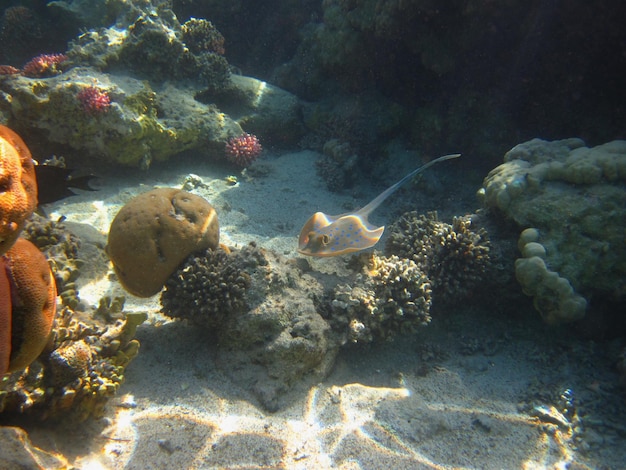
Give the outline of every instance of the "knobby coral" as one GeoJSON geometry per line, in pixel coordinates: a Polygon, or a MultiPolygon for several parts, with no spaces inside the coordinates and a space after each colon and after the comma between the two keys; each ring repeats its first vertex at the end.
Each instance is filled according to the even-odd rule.
{"type": "Polygon", "coordinates": [[[250,286],[250,276],[245,270],[247,250],[243,253],[239,251],[229,254],[221,248],[215,250],[209,249],[202,253],[190,256],[168,280],[161,296],[161,301],[165,315],[175,318],[186,318],[195,324],[207,327],[219,326],[227,316],[242,312],[248,307],[245,296],[246,289],[250,286]]]}

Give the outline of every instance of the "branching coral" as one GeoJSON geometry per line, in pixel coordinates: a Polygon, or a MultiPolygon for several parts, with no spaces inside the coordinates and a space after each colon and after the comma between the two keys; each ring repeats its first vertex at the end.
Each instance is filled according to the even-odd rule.
{"type": "Polygon", "coordinates": [[[63,304],[74,308],[78,305],[79,299],[74,283],[78,277],[80,268],[84,262],[79,257],[78,252],[81,243],[79,238],[68,230],[61,221],[51,221],[34,214],[25,226],[23,236],[30,241],[46,255],[56,281],[58,293],[63,304]]]}
{"type": "Polygon", "coordinates": [[[426,276],[413,261],[395,256],[387,257],[372,255],[362,273],[358,275],[353,285],[340,285],[332,292],[329,305],[328,319],[336,330],[353,342],[368,342],[377,339],[390,339],[394,334],[411,332],[430,321],[431,291],[429,282],[426,276]]]}
{"type": "Polygon", "coordinates": [[[386,245],[386,252],[411,259],[427,274],[433,285],[433,290],[439,291],[447,296],[468,296],[483,279],[490,268],[490,243],[487,231],[481,228],[473,231],[471,219],[467,217],[454,217],[452,225],[439,221],[436,212],[431,212],[425,216],[414,212],[407,212],[389,228],[390,235],[386,245]]]}
{"type": "Polygon", "coordinates": [[[197,54],[204,52],[210,52],[222,55],[225,53],[224,44],[225,40],[223,36],[211,22],[205,19],[201,19],[191,18],[181,26],[183,37],[183,41],[192,53],[197,54]]]}
{"type": "Polygon", "coordinates": [[[25,76],[33,78],[46,77],[56,75],[62,72],[60,65],[69,58],[63,54],[42,54],[32,59],[24,65],[22,72],[25,76]]]}
{"type": "Polygon", "coordinates": [[[169,317],[189,319],[192,323],[204,326],[214,327],[222,323],[227,316],[245,311],[248,307],[246,296],[246,291],[250,286],[251,280],[250,276],[246,271],[246,265],[250,265],[250,261],[259,258],[256,262],[267,264],[265,260],[257,255],[250,258],[252,248],[248,247],[241,251],[237,251],[230,254],[221,248],[207,250],[203,253],[190,256],[168,280],[161,298],[164,313],[169,317]]]}

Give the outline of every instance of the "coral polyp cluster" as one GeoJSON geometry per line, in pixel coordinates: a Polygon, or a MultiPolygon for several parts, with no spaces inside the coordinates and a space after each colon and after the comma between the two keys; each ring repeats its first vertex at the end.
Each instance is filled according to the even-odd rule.
{"type": "Polygon", "coordinates": [[[244,168],[248,166],[258,158],[262,152],[262,147],[257,136],[246,133],[245,134],[231,138],[226,144],[225,153],[228,160],[234,163],[238,166],[244,168]]]}
{"type": "Polygon", "coordinates": [[[111,100],[108,92],[94,86],[89,86],[79,91],[77,95],[77,98],[80,103],[83,110],[88,114],[95,115],[105,112],[111,107],[111,100]]]}
{"type": "Polygon", "coordinates": [[[61,73],[60,65],[69,58],[64,54],[43,54],[35,57],[25,64],[21,72],[27,77],[36,78],[52,76],[61,73]]]}

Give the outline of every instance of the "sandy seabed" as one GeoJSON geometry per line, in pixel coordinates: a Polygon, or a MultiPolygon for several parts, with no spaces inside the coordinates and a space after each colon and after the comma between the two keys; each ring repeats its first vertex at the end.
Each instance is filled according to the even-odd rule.
{"type": "MultiPolygon", "coordinates": [[[[626,468],[626,414],[623,395],[604,344],[570,338],[566,331],[545,327],[529,302],[527,316],[508,315],[506,311],[479,311],[468,302],[438,316],[417,334],[380,345],[349,345],[340,352],[331,375],[312,388],[294,387],[287,406],[272,414],[264,410],[250,392],[233,383],[215,361],[215,347],[203,332],[180,322],[167,321],[160,313],[159,297],[140,299],[127,295],[125,310],[150,311],[150,319],[136,332],[142,348],[126,371],[126,380],[108,406],[106,416],[77,427],[27,426],[34,445],[62,455],[70,468],[93,469],[269,469],[276,468],[299,469],[425,469],[470,468],[475,469],[626,468]],[[585,415],[581,421],[553,413],[551,396],[569,393],[585,415]]],[[[289,257],[296,256],[297,233],[310,215],[319,210],[333,215],[364,204],[376,191],[356,201],[353,195],[329,193],[315,172],[315,152],[303,152],[266,157],[257,176],[239,176],[239,183],[231,187],[225,179],[234,170],[207,165],[161,166],[147,172],[103,173],[97,192],[85,192],[45,208],[52,220],[65,215],[69,227],[84,239],[104,243],[110,223],[121,206],[134,195],[161,186],[180,186],[187,175],[195,174],[207,185],[192,190],[214,204],[220,219],[222,243],[239,247],[251,242],[289,257]]],[[[109,276],[86,276],[78,280],[81,301],[95,306],[103,295],[125,295],[118,283],[109,276]]],[[[345,262],[343,258],[311,259],[312,269],[331,270],[345,262]]]]}

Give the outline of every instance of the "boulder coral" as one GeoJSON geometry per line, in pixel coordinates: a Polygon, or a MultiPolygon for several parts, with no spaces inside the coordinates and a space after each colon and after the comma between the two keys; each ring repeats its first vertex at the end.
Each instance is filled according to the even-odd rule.
{"type": "Polygon", "coordinates": [[[157,294],[162,288],[166,281],[184,259],[194,252],[219,247],[219,226],[216,211],[206,200],[196,195],[174,188],[159,188],[141,194],[130,200],[118,213],[111,224],[106,250],[112,262],[116,273],[123,287],[132,294],[141,297],[147,297],[157,294]]]}
{"type": "Polygon", "coordinates": [[[0,374],[21,369],[29,365],[42,351],[48,341],[56,309],[56,285],[45,256],[31,243],[20,237],[9,251],[3,255],[0,261],[0,295],[3,299],[0,312],[5,327],[10,326],[9,330],[4,330],[0,336],[0,374]],[[10,356],[6,356],[10,347],[10,356]]]}
{"type": "Polygon", "coordinates": [[[35,209],[37,205],[37,186],[34,165],[29,149],[21,138],[9,128],[0,125],[0,255],[6,252],[16,240],[24,226],[26,220],[35,209]]]}
{"type": "Polygon", "coordinates": [[[492,170],[484,180],[479,196],[493,214],[502,216],[513,221],[522,233],[520,246],[523,256],[516,262],[516,275],[525,292],[533,296],[535,305],[546,320],[555,322],[581,319],[587,302],[595,293],[618,302],[626,299],[626,246],[624,242],[624,222],[626,215],[626,141],[615,141],[589,148],[579,139],[572,138],[553,142],[536,139],[517,145],[505,155],[503,164],[492,170]],[[548,272],[555,285],[553,289],[544,283],[537,284],[537,276],[546,277],[548,272]],[[566,298],[575,298],[575,308],[557,307],[566,298]],[[521,231],[532,227],[542,238],[527,239],[532,232],[521,231]]]}

